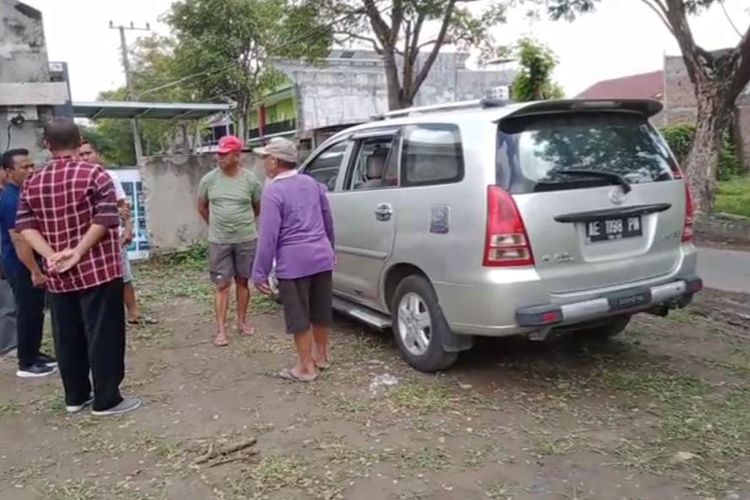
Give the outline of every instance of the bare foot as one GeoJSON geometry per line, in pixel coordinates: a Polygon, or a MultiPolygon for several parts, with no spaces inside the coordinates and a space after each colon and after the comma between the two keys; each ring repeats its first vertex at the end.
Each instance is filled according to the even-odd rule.
{"type": "Polygon", "coordinates": [[[226,335],[217,335],[214,340],[214,345],[217,347],[223,347],[229,345],[229,340],[226,335]]]}
{"type": "Polygon", "coordinates": [[[317,368],[323,370],[330,368],[331,362],[330,356],[327,348],[321,348],[316,345],[315,347],[315,351],[313,355],[314,362],[317,368]]]}
{"type": "Polygon", "coordinates": [[[316,358],[315,361],[315,366],[320,370],[324,370],[329,369],[332,363],[330,359],[331,358],[327,356],[324,358],[316,358]]]}
{"type": "Polygon", "coordinates": [[[251,336],[256,333],[255,332],[255,328],[250,326],[246,324],[238,324],[237,328],[240,335],[243,336],[251,336]]]}

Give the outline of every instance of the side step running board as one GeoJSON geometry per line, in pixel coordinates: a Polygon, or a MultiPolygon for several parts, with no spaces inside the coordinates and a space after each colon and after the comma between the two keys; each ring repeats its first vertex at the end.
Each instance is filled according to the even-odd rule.
{"type": "Polygon", "coordinates": [[[338,297],[333,297],[333,307],[335,310],[362,322],[376,329],[383,330],[391,326],[391,319],[386,315],[338,297]]]}

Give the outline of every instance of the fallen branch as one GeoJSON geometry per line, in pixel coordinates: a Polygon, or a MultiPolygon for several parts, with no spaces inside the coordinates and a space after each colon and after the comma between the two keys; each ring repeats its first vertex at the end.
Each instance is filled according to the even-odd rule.
{"type": "Polygon", "coordinates": [[[258,454],[258,450],[247,450],[249,451],[239,456],[231,457],[209,463],[208,466],[210,468],[229,463],[240,461],[245,461],[258,454]]]}
{"type": "Polygon", "coordinates": [[[253,446],[257,443],[257,439],[253,437],[247,440],[235,444],[223,449],[215,449],[214,442],[210,443],[209,447],[206,453],[198,458],[195,462],[196,465],[204,464],[211,461],[211,460],[238,452],[253,446]]]}

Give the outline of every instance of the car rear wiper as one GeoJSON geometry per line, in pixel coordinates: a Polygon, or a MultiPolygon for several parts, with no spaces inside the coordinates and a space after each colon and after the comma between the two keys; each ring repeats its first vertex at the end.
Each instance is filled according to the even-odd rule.
{"type": "Polygon", "coordinates": [[[557,171],[554,173],[575,176],[584,176],[605,178],[615,182],[621,186],[625,194],[629,193],[632,188],[629,182],[622,176],[614,172],[592,169],[562,169],[557,171]]]}

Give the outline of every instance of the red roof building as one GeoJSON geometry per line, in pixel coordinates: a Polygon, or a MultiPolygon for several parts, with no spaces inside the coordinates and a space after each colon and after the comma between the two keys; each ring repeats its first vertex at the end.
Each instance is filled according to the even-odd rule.
{"type": "Polygon", "coordinates": [[[646,98],[662,101],[664,93],[664,73],[661,69],[657,71],[601,81],[596,83],[577,96],[577,98],[596,99],[623,98],[646,98]]]}

